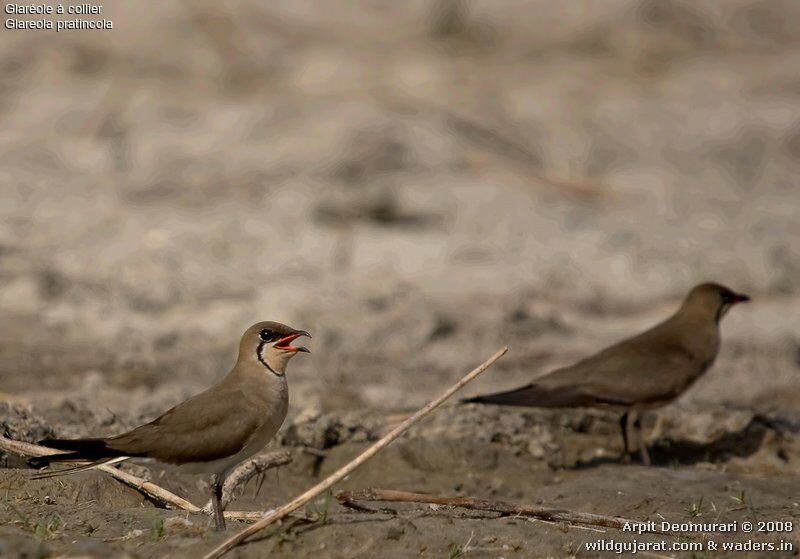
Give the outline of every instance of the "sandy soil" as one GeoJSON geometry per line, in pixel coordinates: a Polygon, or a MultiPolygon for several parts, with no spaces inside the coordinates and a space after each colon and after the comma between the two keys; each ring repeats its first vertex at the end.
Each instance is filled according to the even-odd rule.
{"type": "MultiPolygon", "coordinates": [[[[313,332],[312,353],[291,363],[291,414],[275,446],[293,450],[295,462],[269,478],[256,498],[251,484],[233,505],[258,511],[286,500],[341,464],[385,430],[387,418],[420,405],[505,343],[512,351],[464,394],[515,386],[659,321],[673,310],[688,287],[707,278],[722,281],[754,298],[724,320],[722,351],[713,369],[663,415],[665,428],[653,445],[656,467],[618,464],[617,417],[601,411],[545,411],[449,406],[348,479],[342,488],[377,486],[529,502],[643,519],[800,520],[800,188],[800,8],[791,0],[544,2],[466,1],[453,13],[434,2],[237,2],[235,11],[212,2],[141,1],[108,8],[117,28],[110,33],[3,32],[0,39],[0,426],[5,435],[33,442],[43,436],[104,435],[135,426],[212,383],[228,371],[240,333],[256,320],[276,319],[313,332]]],[[[35,483],[19,457],[0,454],[0,557],[69,555],[194,558],[220,540],[207,519],[165,510],[97,472],[35,483]]],[[[479,514],[415,508],[393,515],[357,515],[322,500],[308,510],[318,521],[284,529],[236,551],[232,556],[429,557],[592,557],[583,543],[620,535],[479,514]]],[[[207,494],[204,479],[155,468],[148,474],[200,504],[207,494]]]]}

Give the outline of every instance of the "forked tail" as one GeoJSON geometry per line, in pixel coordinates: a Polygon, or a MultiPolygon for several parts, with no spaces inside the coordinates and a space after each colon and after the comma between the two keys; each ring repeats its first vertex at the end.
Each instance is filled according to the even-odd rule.
{"type": "Polygon", "coordinates": [[[104,439],[95,438],[93,439],[46,439],[39,441],[40,445],[61,450],[65,450],[69,452],[37,457],[27,459],[28,464],[35,469],[41,469],[55,462],[89,462],[72,468],[37,474],[32,479],[40,479],[69,474],[93,468],[103,464],[119,463],[129,457],[119,451],[107,447],[104,439]]]}

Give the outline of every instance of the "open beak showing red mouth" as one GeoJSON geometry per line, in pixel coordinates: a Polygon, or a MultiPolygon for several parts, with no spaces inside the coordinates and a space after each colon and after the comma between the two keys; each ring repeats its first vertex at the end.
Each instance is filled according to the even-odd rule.
{"type": "Polygon", "coordinates": [[[274,345],[275,348],[285,351],[310,353],[309,349],[303,346],[296,347],[291,345],[294,340],[302,336],[311,337],[309,333],[305,331],[295,331],[295,332],[278,340],[274,345]]]}

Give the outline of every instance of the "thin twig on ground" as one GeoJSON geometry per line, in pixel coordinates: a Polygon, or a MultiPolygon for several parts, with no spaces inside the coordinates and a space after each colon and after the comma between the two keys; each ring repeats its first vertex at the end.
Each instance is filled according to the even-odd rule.
{"type": "Polygon", "coordinates": [[[338,492],[336,498],[344,506],[358,510],[365,509],[359,502],[367,501],[419,503],[457,507],[473,510],[496,512],[504,516],[523,516],[553,522],[560,522],[609,528],[622,529],[627,525],[638,525],[640,521],[622,518],[568,510],[469,497],[453,497],[377,488],[370,488],[361,490],[338,492]]]}
{"type": "MultiPolygon", "coordinates": [[[[114,467],[106,465],[100,465],[96,469],[107,473],[116,479],[156,501],[169,508],[184,510],[193,513],[210,513],[204,509],[199,507],[187,500],[153,483],[114,467]]],[[[250,479],[254,474],[289,463],[292,459],[287,451],[279,451],[255,457],[239,466],[229,477],[225,484],[226,497],[229,503],[233,491],[238,485],[250,479]]],[[[62,451],[43,446],[10,439],[0,436],[0,449],[20,455],[35,457],[61,453],[62,451]]],[[[260,511],[224,511],[225,518],[248,521],[258,520],[268,513],[260,511]]]]}
{"type": "MultiPolygon", "coordinates": [[[[167,506],[192,512],[201,512],[200,508],[188,501],[155,484],[111,466],[105,465],[100,465],[96,469],[107,473],[129,486],[167,506]]],[[[0,449],[26,456],[38,457],[61,453],[62,451],[30,443],[0,437],[0,449]]]]}
{"type": "MultiPolygon", "coordinates": [[[[243,463],[234,470],[225,480],[223,488],[222,503],[223,508],[227,506],[233,497],[234,490],[239,486],[243,486],[253,477],[263,473],[273,468],[289,464],[292,460],[291,452],[286,451],[279,451],[257,456],[243,463]]],[[[203,509],[207,508],[209,513],[211,512],[211,500],[203,509]]]]}
{"type": "Polygon", "coordinates": [[[588,199],[609,198],[611,194],[606,185],[588,177],[575,180],[546,175],[543,170],[540,156],[523,142],[497,127],[461,112],[457,112],[446,106],[405,92],[401,95],[395,90],[388,91],[380,87],[374,95],[391,109],[413,114],[423,111],[440,119],[447,130],[452,132],[459,138],[483,154],[494,160],[500,159],[501,168],[534,180],[538,183],[555,187],[562,191],[588,199]]]}
{"type": "Polygon", "coordinates": [[[416,413],[379,440],[347,464],[319,483],[250,526],[224,541],[206,555],[204,559],[216,559],[232,549],[249,537],[273,523],[283,518],[321,493],[327,490],[347,476],[422,419],[428,415],[461,388],[482,373],[507,352],[508,348],[504,347],[479,366],[473,370],[439,396],[430,402],[416,413]]]}

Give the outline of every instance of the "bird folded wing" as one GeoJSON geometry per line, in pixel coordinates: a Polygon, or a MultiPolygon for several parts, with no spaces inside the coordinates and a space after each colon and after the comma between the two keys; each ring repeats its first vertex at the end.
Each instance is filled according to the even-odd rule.
{"type": "Polygon", "coordinates": [[[135,456],[147,456],[167,463],[180,464],[195,462],[207,462],[233,455],[241,451],[263,422],[257,415],[231,413],[231,406],[219,405],[228,398],[244,399],[243,394],[222,394],[217,391],[207,391],[171,409],[154,421],[121,435],[107,439],[107,447],[135,456]]]}
{"type": "Polygon", "coordinates": [[[629,406],[634,404],[653,403],[673,399],[698,377],[702,371],[689,352],[677,346],[668,346],[655,351],[651,348],[644,352],[628,347],[623,351],[611,348],[570,367],[553,372],[538,383],[543,388],[553,391],[572,389],[572,398],[583,403],[573,405],[589,405],[604,404],[629,406]]]}

